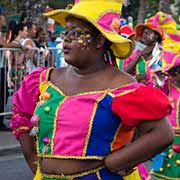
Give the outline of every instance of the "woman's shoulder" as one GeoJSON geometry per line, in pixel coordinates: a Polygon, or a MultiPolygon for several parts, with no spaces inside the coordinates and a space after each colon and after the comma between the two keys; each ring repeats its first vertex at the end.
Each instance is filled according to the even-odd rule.
{"type": "Polygon", "coordinates": [[[134,77],[127,73],[123,71],[118,70],[115,74],[112,81],[111,85],[114,87],[120,87],[128,85],[128,84],[137,83],[136,79],[134,77]]]}
{"type": "Polygon", "coordinates": [[[64,77],[63,76],[67,69],[67,67],[63,67],[59,68],[55,68],[52,70],[51,71],[50,75],[50,79],[56,79],[60,77],[64,77]]]}

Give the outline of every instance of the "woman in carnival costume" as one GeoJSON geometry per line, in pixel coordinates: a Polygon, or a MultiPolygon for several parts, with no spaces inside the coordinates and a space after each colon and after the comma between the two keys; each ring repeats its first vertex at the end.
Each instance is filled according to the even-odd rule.
{"type": "Polygon", "coordinates": [[[140,82],[148,85],[153,83],[152,80],[152,75],[151,71],[152,71],[160,66],[161,66],[161,54],[162,50],[161,47],[161,43],[163,39],[163,32],[161,28],[157,28],[151,23],[143,23],[145,24],[141,24],[137,25],[135,29],[136,39],[135,47],[132,53],[125,61],[123,65],[123,69],[127,72],[135,76],[139,83],[140,82]]]}
{"type": "MultiPolygon", "coordinates": [[[[63,46],[65,61],[70,65],[61,69],[48,68],[40,68],[29,74],[23,82],[21,87],[13,96],[13,116],[11,122],[11,127],[16,138],[20,141],[23,152],[27,162],[32,171],[37,173],[34,180],[121,180],[125,179],[129,180],[132,175],[124,177],[124,175],[129,175],[138,164],[150,158],[155,154],[161,151],[173,142],[173,132],[166,118],[165,118],[171,111],[171,106],[166,96],[160,90],[137,83],[132,77],[125,73],[118,70],[115,57],[124,58],[128,56],[131,52],[131,41],[120,36],[112,25],[114,20],[120,18],[120,10],[123,3],[119,0],[81,0],[74,5],[71,10],[55,10],[44,15],[54,19],[58,23],[66,27],[63,46]],[[130,143],[133,136],[134,128],[138,128],[141,133],[139,138],[135,141],[130,143]]],[[[134,175],[133,180],[140,179],[139,175],[134,175]]]]}
{"type": "Polygon", "coordinates": [[[164,180],[176,180],[180,178],[180,115],[179,117],[180,111],[180,59],[179,55],[178,55],[173,54],[171,59],[171,63],[167,63],[165,66],[161,68],[161,71],[165,73],[166,76],[168,76],[167,83],[163,83],[165,88],[163,88],[168,95],[173,107],[171,114],[169,115],[169,119],[175,133],[175,138],[173,144],[166,149],[163,153],[159,154],[154,158],[153,163],[153,167],[152,174],[164,180]]]}

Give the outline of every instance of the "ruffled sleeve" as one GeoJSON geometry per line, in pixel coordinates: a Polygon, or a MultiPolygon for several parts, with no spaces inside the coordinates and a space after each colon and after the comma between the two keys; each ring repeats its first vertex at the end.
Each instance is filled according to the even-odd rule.
{"type": "Polygon", "coordinates": [[[155,88],[148,86],[143,86],[138,88],[134,91],[124,95],[120,96],[114,98],[112,102],[112,111],[121,118],[122,122],[127,126],[135,126],[142,121],[152,121],[161,119],[171,113],[172,108],[169,101],[167,97],[162,91],[157,88],[155,88]]]}
{"type": "Polygon", "coordinates": [[[23,81],[21,86],[19,90],[14,93],[13,98],[13,106],[12,113],[13,113],[11,121],[10,126],[13,131],[14,136],[15,136],[17,140],[21,134],[25,133],[29,133],[32,127],[31,121],[30,120],[32,116],[37,102],[39,98],[40,90],[39,92],[40,76],[41,72],[46,69],[41,67],[34,71],[30,74],[26,76],[25,80],[23,81]]]}

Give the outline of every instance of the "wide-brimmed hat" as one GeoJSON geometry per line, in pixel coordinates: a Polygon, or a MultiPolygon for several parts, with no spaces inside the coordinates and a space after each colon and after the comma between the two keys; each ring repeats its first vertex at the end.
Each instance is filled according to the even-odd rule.
{"type": "Polygon", "coordinates": [[[158,12],[153,16],[149,18],[147,22],[154,24],[156,27],[160,27],[161,28],[168,34],[179,34],[177,27],[177,23],[176,22],[170,14],[164,13],[160,11],[158,12]]]}
{"type": "Polygon", "coordinates": [[[93,25],[103,34],[105,38],[112,42],[112,46],[111,47],[113,51],[115,56],[121,58],[125,58],[129,56],[132,50],[132,45],[131,41],[127,39],[120,36],[116,30],[119,27],[117,27],[120,22],[120,14],[122,7],[122,0],[80,0],[70,9],[59,9],[43,14],[46,16],[53,19],[58,23],[63,26],[66,24],[66,20],[67,16],[71,15],[75,17],[83,19],[89,22],[93,25]]]}
{"type": "Polygon", "coordinates": [[[153,23],[155,26],[160,28],[163,29],[165,36],[163,43],[163,49],[167,51],[170,51],[175,53],[179,53],[180,51],[180,34],[177,28],[177,24],[173,17],[169,14],[159,11],[153,16],[149,18],[148,22],[153,23]]]}
{"type": "Polygon", "coordinates": [[[162,41],[164,38],[164,34],[162,29],[158,27],[156,27],[153,23],[147,22],[149,23],[139,24],[137,25],[135,29],[136,35],[137,38],[141,38],[143,33],[143,29],[146,28],[148,28],[156,32],[160,35],[162,41]]]}

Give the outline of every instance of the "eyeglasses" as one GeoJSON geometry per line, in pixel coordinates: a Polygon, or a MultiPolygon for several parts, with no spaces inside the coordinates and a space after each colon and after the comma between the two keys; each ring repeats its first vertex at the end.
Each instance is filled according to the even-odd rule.
{"type": "Polygon", "coordinates": [[[84,31],[80,29],[74,29],[72,30],[67,30],[62,33],[62,37],[63,39],[68,36],[69,39],[72,40],[77,40],[80,36],[85,35],[86,35],[90,36],[90,32],[88,31],[84,31]]]}

